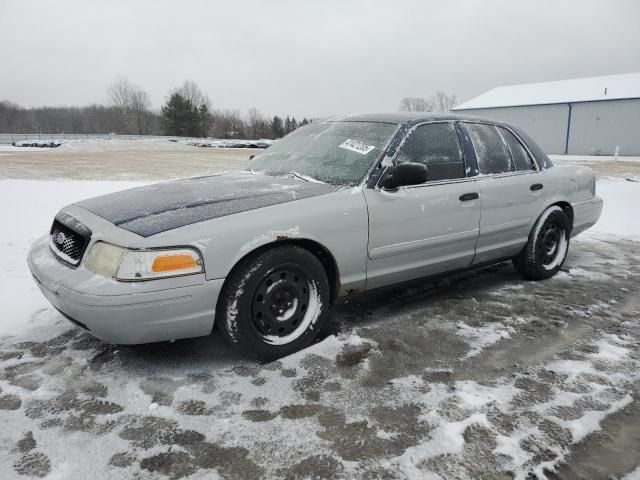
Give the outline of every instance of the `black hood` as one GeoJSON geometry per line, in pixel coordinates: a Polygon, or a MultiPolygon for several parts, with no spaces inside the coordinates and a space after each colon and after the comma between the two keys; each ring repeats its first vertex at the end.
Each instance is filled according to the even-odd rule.
{"type": "Polygon", "coordinates": [[[176,228],[236,213],[321,195],[335,191],[340,187],[293,178],[261,175],[246,172],[233,172],[156,184],[97,197],[80,202],[76,205],[104,218],[119,227],[145,237],[176,228]]]}

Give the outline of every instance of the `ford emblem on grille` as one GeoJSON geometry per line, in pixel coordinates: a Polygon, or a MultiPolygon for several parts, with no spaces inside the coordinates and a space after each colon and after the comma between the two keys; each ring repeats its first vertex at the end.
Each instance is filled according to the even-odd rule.
{"type": "Polygon", "coordinates": [[[63,245],[66,239],[66,237],[64,233],[62,232],[58,232],[55,237],[54,240],[57,245],[63,245]]]}
{"type": "Polygon", "coordinates": [[[54,220],[50,232],[50,246],[55,255],[63,262],[68,264],[69,266],[76,267],[80,262],[91,237],[91,230],[74,218],[65,214],[59,213],[54,220]]]}

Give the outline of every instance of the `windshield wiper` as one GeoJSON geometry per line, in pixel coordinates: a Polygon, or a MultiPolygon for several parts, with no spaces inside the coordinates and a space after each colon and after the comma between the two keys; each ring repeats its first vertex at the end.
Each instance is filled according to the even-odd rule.
{"type": "Polygon", "coordinates": [[[291,175],[308,182],[312,182],[311,181],[309,178],[302,175],[296,172],[287,172],[287,175],[291,175]]]}

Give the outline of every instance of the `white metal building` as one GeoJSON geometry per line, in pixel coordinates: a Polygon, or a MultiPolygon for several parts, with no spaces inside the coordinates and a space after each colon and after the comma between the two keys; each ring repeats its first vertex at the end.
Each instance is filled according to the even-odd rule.
{"type": "Polygon", "coordinates": [[[509,123],[522,128],[549,154],[597,155],[614,155],[616,146],[620,147],[620,155],[640,155],[640,73],[625,74],[497,87],[452,109],[456,113],[479,116],[509,123]]]}

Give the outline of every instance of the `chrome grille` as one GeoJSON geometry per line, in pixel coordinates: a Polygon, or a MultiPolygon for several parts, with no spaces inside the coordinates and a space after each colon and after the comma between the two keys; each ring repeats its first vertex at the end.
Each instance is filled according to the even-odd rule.
{"type": "Polygon", "coordinates": [[[77,266],[80,262],[88,244],[91,236],[90,230],[73,218],[67,215],[59,214],[54,221],[50,233],[50,246],[54,253],[64,262],[72,266],[77,266]]]}

